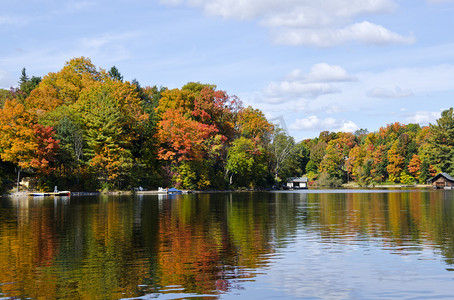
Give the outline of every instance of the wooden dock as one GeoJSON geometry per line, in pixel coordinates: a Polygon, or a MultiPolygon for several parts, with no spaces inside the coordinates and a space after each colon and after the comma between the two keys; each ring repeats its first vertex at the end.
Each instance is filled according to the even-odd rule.
{"type": "Polygon", "coordinates": [[[58,192],[47,192],[49,193],[43,192],[34,192],[28,193],[28,196],[36,197],[53,196],[70,196],[71,194],[71,192],[69,191],[60,191],[58,192]]]}

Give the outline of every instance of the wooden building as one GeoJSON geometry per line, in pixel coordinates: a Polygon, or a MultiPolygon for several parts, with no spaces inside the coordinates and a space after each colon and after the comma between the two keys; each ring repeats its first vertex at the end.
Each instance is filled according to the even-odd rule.
{"type": "Polygon", "coordinates": [[[440,173],[427,181],[432,184],[433,188],[448,189],[454,189],[454,178],[449,175],[450,174],[444,173],[440,173]]]}
{"type": "Polygon", "coordinates": [[[287,187],[293,189],[307,189],[308,187],[308,178],[306,177],[293,177],[287,179],[287,187]]]}

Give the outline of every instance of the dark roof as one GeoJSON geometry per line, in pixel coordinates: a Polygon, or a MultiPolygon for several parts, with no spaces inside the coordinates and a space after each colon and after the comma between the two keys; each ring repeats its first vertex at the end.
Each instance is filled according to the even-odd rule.
{"type": "Polygon", "coordinates": [[[288,178],[287,181],[288,182],[308,182],[308,178],[306,177],[290,177],[292,178],[288,178]]]}
{"type": "Polygon", "coordinates": [[[443,172],[438,174],[432,178],[427,181],[432,182],[436,180],[441,176],[442,176],[449,181],[450,181],[454,182],[454,178],[448,174],[443,172]]]}

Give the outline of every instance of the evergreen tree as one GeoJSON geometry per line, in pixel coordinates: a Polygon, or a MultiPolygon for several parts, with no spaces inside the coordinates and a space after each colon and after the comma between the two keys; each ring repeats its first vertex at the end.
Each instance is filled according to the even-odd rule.
{"type": "Polygon", "coordinates": [[[423,161],[422,162],[420,168],[419,183],[424,184],[430,177],[429,167],[430,167],[428,162],[425,160],[423,161]]]}
{"type": "Polygon", "coordinates": [[[29,81],[29,78],[26,73],[26,68],[24,67],[21,72],[21,76],[18,83],[19,83],[19,86],[21,86],[29,81]]]}
{"type": "Polygon", "coordinates": [[[109,71],[108,74],[109,75],[111,79],[116,80],[123,82],[123,77],[119,71],[114,65],[109,71]]]}
{"type": "Polygon", "coordinates": [[[438,124],[430,124],[430,130],[431,134],[428,141],[429,147],[428,155],[430,159],[430,163],[439,171],[449,173],[450,175],[454,175],[454,111],[452,107],[450,109],[443,111],[441,117],[435,122],[438,124]]]}

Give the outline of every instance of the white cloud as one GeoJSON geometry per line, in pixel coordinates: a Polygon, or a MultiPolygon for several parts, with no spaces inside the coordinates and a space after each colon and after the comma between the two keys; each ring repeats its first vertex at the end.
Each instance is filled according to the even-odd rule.
{"type": "Polygon", "coordinates": [[[342,127],[335,131],[348,132],[353,132],[359,129],[359,127],[352,121],[343,121],[342,123],[342,127]]]}
{"type": "Polygon", "coordinates": [[[321,119],[317,116],[313,115],[306,118],[300,119],[296,119],[295,122],[290,125],[290,129],[299,131],[306,130],[322,131],[326,130],[338,132],[339,131],[347,132],[351,132],[355,131],[360,128],[352,121],[348,121],[338,120],[333,118],[329,118],[321,119]]]}
{"type": "Polygon", "coordinates": [[[330,23],[339,23],[339,21],[363,15],[381,13],[394,11],[397,6],[392,0],[325,0],[321,1],[305,0],[160,0],[160,3],[170,5],[184,4],[188,6],[202,8],[207,14],[215,16],[221,16],[225,18],[238,19],[247,19],[249,20],[259,18],[266,21],[270,21],[269,25],[278,26],[288,26],[287,22],[295,23],[298,18],[302,23],[292,24],[295,26],[313,26],[320,25],[324,21],[330,23]]]}
{"type": "Polygon", "coordinates": [[[406,118],[406,122],[411,123],[424,124],[435,123],[436,120],[441,117],[441,112],[420,111],[419,111],[406,118]]]}
{"type": "Polygon", "coordinates": [[[339,93],[341,92],[340,88],[334,83],[346,82],[355,80],[355,78],[347,73],[344,69],[339,66],[321,63],[313,66],[308,74],[301,74],[301,70],[297,69],[290,72],[281,82],[272,82],[264,89],[264,101],[270,103],[280,103],[297,99],[314,99],[323,95],[339,93]]]}
{"type": "Polygon", "coordinates": [[[350,1],[298,1],[298,3],[292,6],[287,6],[285,10],[275,10],[264,19],[263,24],[272,27],[298,27],[315,28],[321,26],[332,26],[346,23],[354,17],[363,16],[367,14],[389,13],[396,9],[396,5],[391,1],[350,1]]]}
{"type": "Polygon", "coordinates": [[[310,71],[308,75],[306,76],[305,80],[311,82],[334,82],[351,81],[355,79],[355,78],[349,75],[344,69],[339,66],[335,65],[331,65],[324,63],[320,63],[313,66],[310,71]]]}
{"type": "Polygon", "coordinates": [[[385,88],[377,88],[379,87],[369,90],[366,94],[367,96],[373,98],[404,98],[408,97],[413,96],[413,92],[410,90],[403,90],[399,87],[395,87],[394,90],[385,88]]]}
{"type": "Polygon", "coordinates": [[[363,18],[367,15],[389,13],[396,11],[397,5],[393,0],[326,0],[322,1],[304,0],[160,0],[161,4],[172,5],[185,5],[203,9],[206,14],[212,16],[220,16],[227,19],[250,20],[258,20],[260,24],[271,29],[274,43],[292,45],[312,45],[326,47],[352,41],[356,41],[367,44],[414,43],[414,36],[401,36],[380,25],[365,21],[358,23],[353,22],[357,18],[363,18]]]}
{"type": "Polygon", "coordinates": [[[364,21],[364,22],[354,24],[341,29],[335,28],[307,29],[301,28],[292,29],[287,29],[274,33],[274,42],[278,44],[293,45],[313,45],[323,47],[328,47],[352,41],[357,41],[369,44],[381,45],[392,44],[412,44],[416,39],[411,35],[406,37],[395,33],[379,25],[364,21]]]}

